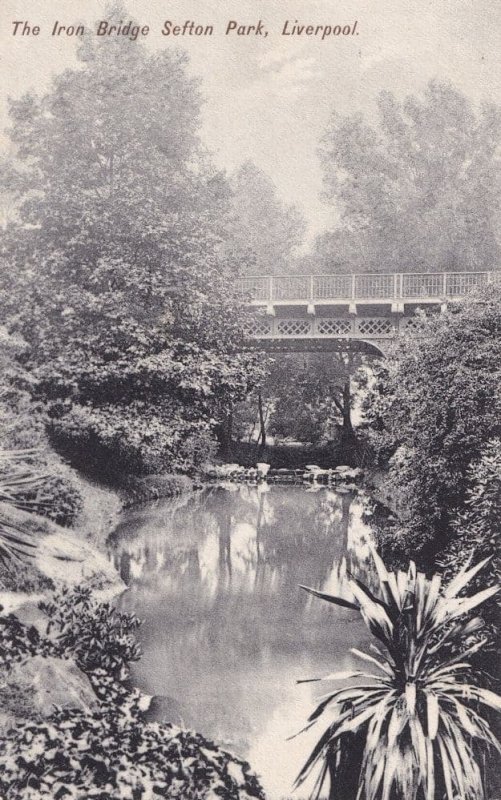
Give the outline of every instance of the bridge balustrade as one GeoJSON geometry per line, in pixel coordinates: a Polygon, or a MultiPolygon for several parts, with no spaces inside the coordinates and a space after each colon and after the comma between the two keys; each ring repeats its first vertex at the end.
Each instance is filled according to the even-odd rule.
{"type": "Polygon", "coordinates": [[[422,300],[437,300],[462,297],[475,287],[484,285],[492,281],[499,282],[501,272],[481,272],[344,274],[324,275],[254,276],[240,279],[240,289],[243,296],[249,298],[255,303],[313,302],[346,301],[422,300]]]}

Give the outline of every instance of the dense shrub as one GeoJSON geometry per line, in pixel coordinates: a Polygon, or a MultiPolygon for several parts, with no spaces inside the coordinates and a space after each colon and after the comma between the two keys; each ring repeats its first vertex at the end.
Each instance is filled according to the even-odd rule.
{"type": "Polygon", "coordinates": [[[153,800],[158,797],[180,800],[205,800],[218,797],[224,800],[249,800],[253,798],[264,800],[264,795],[248,764],[224,751],[203,737],[164,723],[145,723],[125,715],[102,713],[90,714],[74,711],[57,711],[47,722],[27,722],[19,725],[8,739],[0,740],[0,760],[3,767],[0,777],[0,789],[8,800],[116,800],[153,800]]]}
{"type": "Polygon", "coordinates": [[[365,408],[370,428],[371,443],[383,464],[390,462],[386,490],[394,495],[405,510],[399,527],[395,528],[395,543],[403,549],[404,555],[414,555],[426,566],[431,566],[437,554],[447,549],[455,538],[458,518],[468,507],[468,497],[472,484],[471,469],[481,458],[488,443],[501,434],[501,287],[492,287],[441,314],[424,319],[413,332],[399,338],[385,360],[376,365],[374,382],[368,390],[365,408]]]}
{"type": "Polygon", "coordinates": [[[76,405],[56,419],[51,420],[51,436],[55,446],[78,466],[107,480],[113,480],[127,474],[141,476],[164,472],[190,472],[204,465],[215,452],[215,441],[208,423],[202,420],[188,421],[165,401],[163,409],[146,403],[126,406],[117,403],[103,407],[80,406],[76,405]]]}
{"type": "Polygon", "coordinates": [[[0,500],[49,518],[61,525],[72,525],[82,508],[82,501],[76,480],[68,468],[51,449],[46,434],[47,414],[43,405],[32,400],[33,379],[19,363],[27,346],[21,339],[8,334],[5,329],[0,327],[0,500]]]}

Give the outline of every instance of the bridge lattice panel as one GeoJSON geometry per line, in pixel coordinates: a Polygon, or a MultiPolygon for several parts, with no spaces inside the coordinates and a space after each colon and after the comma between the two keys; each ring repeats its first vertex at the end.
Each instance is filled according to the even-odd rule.
{"type": "Polygon", "coordinates": [[[400,320],[399,326],[400,330],[407,330],[416,331],[420,329],[423,325],[423,321],[421,317],[413,316],[411,317],[405,317],[400,320]]]}
{"type": "Polygon", "coordinates": [[[346,336],[351,334],[353,330],[353,323],[351,319],[337,318],[326,318],[322,319],[317,319],[316,332],[318,335],[329,336],[346,336]]]}
{"type": "Polygon", "coordinates": [[[311,322],[307,319],[281,319],[276,322],[276,332],[282,336],[304,336],[311,333],[311,322]]]}
{"type": "Polygon", "coordinates": [[[272,332],[272,324],[270,318],[258,317],[246,323],[244,330],[246,335],[253,337],[269,336],[272,332]]]}
{"type": "Polygon", "coordinates": [[[394,335],[394,326],[392,320],[387,318],[378,317],[374,318],[363,318],[357,319],[357,330],[359,334],[369,337],[376,336],[389,336],[394,335]]]}

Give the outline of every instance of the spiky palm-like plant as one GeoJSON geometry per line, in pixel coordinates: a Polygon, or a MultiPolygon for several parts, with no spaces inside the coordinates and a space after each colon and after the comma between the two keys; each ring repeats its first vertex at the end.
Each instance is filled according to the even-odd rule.
{"type": "Polygon", "coordinates": [[[377,553],[372,550],[380,587],[377,595],[352,575],[347,580],[354,602],[303,587],[316,596],[335,604],[359,610],[368,628],[384,649],[371,645],[374,655],[352,649],[352,653],[373,667],[370,672],[337,673],[313,680],[358,680],[350,686],[328,691],[308,720],[308,728],[329,712],[332,719],[297,778],[296,785],[300,785],[315,766],[322,765],[313,796],[318,798],[329,774],[332,799],[375,800],[483,800],[484,792],[479,757],[485,748],[501,749],[481,711],[481,706],[501,711],[501,696],[478,685],[469,659],[487,643],[478,633],[483,624],[479,618],[465,620],[466,615],[494,595],[499,587],[488,588],[469,597],[461,596],[468,584],[487,562],[483,561],[471,568],[466,567],[444,588],[438,575],[429,580],[411,562],[408,571],[389,572],[377,553]]]}
{"type": "MultiPolygon", "coordinates": [[[[40,511],[36,501],[28,501],[25,496],[27,489],[40,486],[48,477],[29,464],[30,458],[38,452],[34,450],[20,450],[16,451],[0,449],[0,502],[17,509],[35,512],[40,511]]],[[[31,558],[35,555],[37,540],[33,533],[11,519],[9,514],[0,509],[0,561],[7,564],[19,559],[31,558]]]]}

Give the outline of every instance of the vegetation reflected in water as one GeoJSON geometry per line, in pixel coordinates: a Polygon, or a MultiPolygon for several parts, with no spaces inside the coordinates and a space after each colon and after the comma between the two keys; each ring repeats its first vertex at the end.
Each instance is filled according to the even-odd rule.
{"type": "Polygon", "coordinates": [[[348,609],[324,608],[298,589],[300,583],[338,594],[346,567],[364,577],[368,575],[370,531],[362,521],[362,502],[353,494],[322,489],[315,493],[299,487],[213,487],[193,496],[158,503],[126,514],[110,541],[110,555],[130,589],[121,600],[122,609],[133,611],[145,621],[140,633],[144,654],[132,675],[139,686],[151,694],[165,696],[161,710],[170,719],[196,729],[247,757],[260,775],[271,800],[290,794],[292,782],[311,743],[307,735],[285,741],[300,729],[313,703],[315,689],[309,684],[297,686],[296,679],[353,666],[348,648],[365,643],[366,632],[358,616],[348,609]]]}

